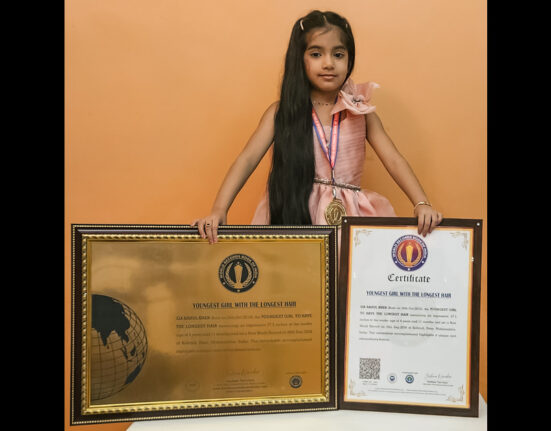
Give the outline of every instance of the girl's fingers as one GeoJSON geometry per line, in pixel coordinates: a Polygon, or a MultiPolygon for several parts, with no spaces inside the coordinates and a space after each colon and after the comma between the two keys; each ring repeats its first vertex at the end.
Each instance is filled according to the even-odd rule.
{"type": "Polygon", "coordinates": [[[425,234],[423,233],[425,225],[425,218],[424,214],[422,214],[418,216],[418,234],[422,234],[424,236],[425,234]]]}
{"type": "Polygon", "coordinates": [[[205,231],[209,241],[209,243],[211,243],[213,242],[212,237],[212,227],[210,221],[206,221],[205,224],[205,231]]]}
{"type": "Polygon", "coordinates": [[[428,233],[432,233],[433,229],[435,228],[438,223],[437,215],[433,215],[431,219],[431,222],[429,228],[428,233]]]}
{"type": "Polygon", "coordinates": [[[194,220],[191,226],[197,226],[199,234],[202,239],[208,239],[209,243],[213,244],[214,243],[218,242],[217,231],[219,223],[216,218],[208,217],[210,218],[206,218],[194,220]]]}
{"type": "Polygon", "coordinates": [[[217,220],[213,220],[212,225],[212,233],[213,241],[214,243],[218,242],[217,232],[218,226],[218,222],[217,220]]]}
{"type": "Polygon", "coordinates": [[[424,223],[422,235],[425,236],[431,231],[432,218],[430,214],[426,214],[424,218],[424,223]]]}
{"type": "Polygon", "coordinates": [[[438,212],[435,217],[432,218],[432,222],[431,227],[429,231],[429,233],[433,231],[435,227],[441,223],[442,219],[443,218],[441,213],[438,212]]]}
{"type": "Polygon", "coordinates": [[[437,212],[436,214],[432,213],[433,214],[422,214],[418,216],[418,233],[424,236],[433,231],[435,227],[441,223],[443,217],[441,213],[437,212]]]}
{"type": "Polygon", "coordinates": [[[425,236],[433,231],[435,227],[441,223],[443,219],[443,214],[432,209],[428,210],[420,209],[417,216],[418,220],[418,234],[425,236]]]}
{"type": "Polygon", "coordinates": [[[218,221],[215,219],[211,219],[206,222],[205,226],[205,230],[210,244],[216,243],[217,241],[217,235],[218,221]]]}
{"type": "Polygon", "coordinates": [[[201,238],[205,239],[206,237],[205,231],[204,228],[204,222],[205,221],[201,220],[199,221],[198,222],[198,230],[201,237],[201,238]]]}

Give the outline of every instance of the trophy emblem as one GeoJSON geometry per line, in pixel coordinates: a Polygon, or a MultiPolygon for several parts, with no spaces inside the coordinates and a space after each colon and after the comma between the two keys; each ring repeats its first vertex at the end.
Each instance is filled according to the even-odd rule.
{"type": "Polygon", "coordinates": [[[407,271],[412,271],[420,268],[426,261],[428,254],[427,246],[420,237],[413,235],[406,235],[401,237],[393,244],[392,251],[392,258],[395,264],[401,269],[407,271]]]}
{"type": "Polygon", "coordinates": [[[239,293],[247,291],[253,287],[258,278],[258,267],[255,261],[247,255],[241,254],[234,254],[224,259],[219,268],[219,277],[220,281],[225,288],[233,292],[239,293]]]}

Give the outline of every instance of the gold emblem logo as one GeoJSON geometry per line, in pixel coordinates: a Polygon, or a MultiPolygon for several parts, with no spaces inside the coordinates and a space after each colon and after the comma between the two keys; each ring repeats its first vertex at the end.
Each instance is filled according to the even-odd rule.
{"type": "Polygon", "coordinates": [[[219,268],[219,277],[220,281],[225,288],[233,292],[240,293],[247,291],[253,287],[256,283],[258,278],[258,267],[255,261],[247,255],[241,254],[233,254],[224,259],[219,268]]]}
{"type": "Polygon", "coordinates": [[[399,238],[394,244],[392,248],[392,258],[395,264],[400,268],[407,271],[412,271],[418,269],[426,262],[428,254],[428,250],[426,245],[420,237],[413,235],[406,235],[399,238]]]}

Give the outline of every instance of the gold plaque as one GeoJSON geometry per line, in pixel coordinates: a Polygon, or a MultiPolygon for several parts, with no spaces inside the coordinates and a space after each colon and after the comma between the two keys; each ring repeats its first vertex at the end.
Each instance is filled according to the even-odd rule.
{"type": "Polygon", "coordinates": [[[200,238],[195,227],[183,226],[73,225],[73,303],[72,424],[78,424],[283,411],[336,409],[334,325],[336,317],[336,228],[331,226],[280,227],[270,226],[224,226],[219,228],[219,243],[212,245],[200,238]]]}

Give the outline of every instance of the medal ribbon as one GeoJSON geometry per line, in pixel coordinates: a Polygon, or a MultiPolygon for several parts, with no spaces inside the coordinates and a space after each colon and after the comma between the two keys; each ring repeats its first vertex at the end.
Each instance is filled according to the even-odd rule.
{"type": "Polygon", "coordinates": [[[331,168],[331,178],[333,199],[326,209],[325,212],[325,217],[328,224],[332,224],[341,225],[342,216],[346,215],[346,211],[342,203],[337,197],[335,184],[334,171],[338,152],[340,129],[340,124],[341,112],[335,113],[332,117],[332,122],[329,145],[327,142],[323,128],[323,127],[314,109],[312,107],[312,115],[313,123],[318,140],[326,157],[327,158],[331,168]]]}
{"type": "MultiPolygon", "coordinates": [[[[336,162],[338,151],[340,128],[340,116],[341,112],[335,113],[332,118],[331,135],[329,144],[327,144],[323,127],[313,107],[312,109],[312,118],[317,137],[323,151],[327,158],[333,173],[336,162]]],[[[334,181],[333,177],[331,181],[334,181]]]]}

